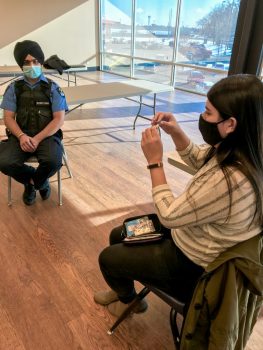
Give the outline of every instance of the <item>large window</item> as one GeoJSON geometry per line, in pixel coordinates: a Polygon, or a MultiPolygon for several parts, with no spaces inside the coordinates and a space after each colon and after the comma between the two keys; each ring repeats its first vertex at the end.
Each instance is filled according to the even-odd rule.
{"type": "Polygon", "coordinates": [[[195,65],[191,68],[177,69],[175,76],[175,86],[187,88],[191,86],[197,90],[205,92],[218,80],[227,74],[229,68],[239,7],[240,0],[229,0],[225,1],[219,0],[210,0],[212,1],[203,0],[202,3],[191,0],[182,0],[181,2],[177,41],[177,47],[175,61],[179,63],[195,65]]]}
{"type": "Polygon", "coordinates": [[[102,50],[106,52],[110,52],[114,53],[130,55],[131,53],[131,37],[132,5],[132,1],[124,1],[103,0],[101,3],[101,10],[102,50]]]}
{"type": "Polygon", "coordinates": [[[173,46],[171,43],[174,37],[175,20],[177,0],[166,0],[165,2],[158,0],[137,0],[135,3],[135,56],[150,58],[166,61],[171,61],[173,57],[173,46]]]}
{"type": "Polygon", "coordinates": [[[137,78],[171,84],[180,89],[205,93],[217,81],[228,74],[239,8],[240,0],[166,0],[165,2],[158,0],[101,0],[101,55],[102,69],[137,78]]]}

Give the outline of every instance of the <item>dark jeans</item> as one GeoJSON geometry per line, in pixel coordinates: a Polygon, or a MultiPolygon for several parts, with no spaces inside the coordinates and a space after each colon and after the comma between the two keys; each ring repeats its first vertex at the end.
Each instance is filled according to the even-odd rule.
{"type": "Polygon", "coordinates": [[[0,143],[0,171],[10,176],[20,183],[25,184],[29,183],[30,179],[33,179],[36,189],[39,189],[49,177],[53,176],[62,166],[62,147],[60,138],[56,136],[52,136],[45,139],[39,144],[37,150],[33,153],[24,152],[20,146],[19,140],[11,134],[7,141],[0,143]],[[31,166],[24,164],[27,159],[33,155],[37,157],[39,164],[36,170],[31,166]]]}
{"type": "Polygon", "coordinates": [[[116,292],[123,303],[128,303],[132,301],[136,295],[134,287],[134,280],[150,284],[185,302],[190,300],[198,279],[204,271],[202,267],[198,266],[187,258],[175,244],[171,237],[170,230],[165,229],[165,238],[161,241],[145,244],[128,246],[122,243],[121,230],[122,232],[122,225],[112,230],[110,237],[110,246],[104,249],[99,256],[99,260],[100,268],[105,280],[112,290],[116,292]]]}

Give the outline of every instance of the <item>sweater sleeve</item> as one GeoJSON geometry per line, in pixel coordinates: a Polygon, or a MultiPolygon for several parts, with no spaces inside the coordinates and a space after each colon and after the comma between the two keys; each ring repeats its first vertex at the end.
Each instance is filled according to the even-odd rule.
{"type": "MultiPolygon", "coordinates": [[[[209,161],[203,168],[208,168],[207,172],[203,169],[195,175],[185,191],[176,198],[167,184],[154,187],[152,191],[155,207],[160,220],[164,226],[171,228],[187,227],[212,223],[223,223],[229,213],[230,199],[226,180],[222,171],[215,162],[213,166],[209,161]]],[[[237,202],[248,194],[239,190],[244,184],[248,191],[253,195],[250,184],[246,187],[248,180],[236,172],[234,173],[238,176],[233,176],[232,185],[233,197],[237,202]]],[[[234,213],[237,207],[233,203],[231,211],[234,213]]]]}
{"type": "Polygon", "coordinates": [[[191,141],[187,148],[181,151],[177,151],[180,156],[185,163],[190,167],[195,170],[198,170],[203,166],[206,156],[211,148],[212,147],[207,144],[197,145],[195,144],[191,141]]]}

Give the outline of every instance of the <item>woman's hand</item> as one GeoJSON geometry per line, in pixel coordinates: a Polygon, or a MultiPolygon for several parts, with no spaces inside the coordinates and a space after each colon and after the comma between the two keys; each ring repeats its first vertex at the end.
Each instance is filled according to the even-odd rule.
{"type": "Polygon", "coordinates": [[[173,135],[180,132],[181,130],[173,114],[168,112],[157,112],[152,120],[152,125],[158,125],[168,134],[172,136],[173,135]]]}
{"type": "Polygon", "coordinates": [[[158,126],[152,126],[151,128],[147,128],[146,130],[142,132],[141,147],[143,151],[144,155],[147,160],[148,164],[151,164],[161,162],[163,157],[163,147],[158,128],[158,126]]]}

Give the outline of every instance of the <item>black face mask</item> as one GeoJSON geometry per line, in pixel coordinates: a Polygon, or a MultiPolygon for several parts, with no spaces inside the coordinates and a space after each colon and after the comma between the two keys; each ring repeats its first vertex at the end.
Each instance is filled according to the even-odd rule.
{"type": "Polygon", "coordinates": [[[207,121],[203,119],[202,114],[200,114],[199,121],[199,129],[205,142],[212,146],[216,145],[217,144],[223,140],[219,132],[217,125],[225,121],[225,120],[220,121],[215,123],[207,122],[207,121]]]}

